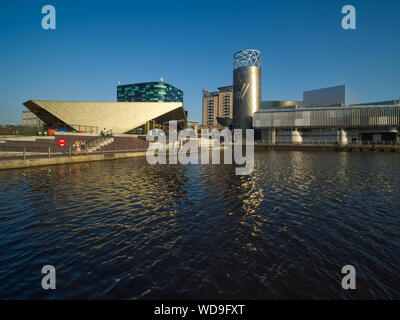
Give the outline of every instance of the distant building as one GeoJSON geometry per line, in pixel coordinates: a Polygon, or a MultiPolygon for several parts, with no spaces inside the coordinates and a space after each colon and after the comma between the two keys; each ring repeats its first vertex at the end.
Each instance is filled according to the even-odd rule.
{"type": "Polygon", "coordinates": [[[199,126],[199,122],[198,121],[194,121],[188,120],[187,123],[187,128],[190,129],[194,129],[194,131],[196,127],[199,126]]]}
{"type": "Polygon", "coordinates": [[[205,89],[203,91],[203,125],[218,125],[217,117],[226,118],[233,118],[233,85],[226,86],[220,87],[219,86],[218,91],[212,92],[205,89]]]}
{"type": "Polygon", "coordinates": [[[254,114],[253,127],[261,131],[261,140],[267,143],[336,143],[340,144],[355,143],[382,143],[391,144],[400,142],[400,100],[394,100],[355,104],[356,98],[345,85],[308,91],[303,92],[304,101],[301,105],[301,101],[262,102],[262,108],[254,114]]]}
{"type": "Polygon", "coordinates": [[[289,109],[294,109],[301,108],[303,105],[303,101],[298,101],[284,100],[282,101],[262,101],[261,110],[266,109],[271,109],[276,108],[280,110],[289,109]]]}
{"type": "Polygon", "coordinates": [[[363,106],[370,105],[400,105],[400,98],[396,100],[390,100],[375,102],[371,102],[359,104],[353,104],[350,106],[360,106],[365,105],[363,106]]]}
{"type": "Polygon", "coordinates": [[[328,106],[337,107],[356,104],[358,102],[356,96],[347,86],[343,85],[319,89],[306,91],[303,92],[303,106],[307,108],[308,107],[323,107],[328,106]]]}
{"type": "Polygon", "coordinates": [[[44,123],[32,112],[30,111],[22,111],[22,126],[25,127],[33,127],[37,128],[42,127],[44,123]]]}
{"type": "Polygon", "coordinates": [[[149,82],[132,84],[120,85],[117,86],[117,101],[120,102],[183,102],[183,91],[169,84],[159,81],[161,82],[149,82]]]}

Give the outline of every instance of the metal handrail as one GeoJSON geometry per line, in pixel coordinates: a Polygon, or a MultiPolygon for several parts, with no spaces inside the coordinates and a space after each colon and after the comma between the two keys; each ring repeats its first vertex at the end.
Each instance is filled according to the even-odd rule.
{"type": "Polygon", "coordinates": [[[122,153],[135,152],[142,152],[147,151],[147,149],[130,147],[127,145],[124,149],[104,150],[96,150],[92,152],[89,152],[87,147],[82,151],[77,152],[73,150],[71,146],[69,147],[45,146],[47,147],[29,147],[7,146],[0,146],[0,161],[9,160],[14,160],[21,159],[25,160],[29,158],[51,158],[65,156],[69,157],[82,156],[92,155],[99,154],[122,153]]]}

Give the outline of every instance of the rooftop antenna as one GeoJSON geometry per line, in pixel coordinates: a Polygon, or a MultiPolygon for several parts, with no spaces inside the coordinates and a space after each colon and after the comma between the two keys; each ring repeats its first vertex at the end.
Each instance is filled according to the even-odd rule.
{"type": "Polygon", "coordinates": [[[118,79],[118,85],[120,85],[120,81],[118,79]]]}
{"type": "Polygon", "coordinates": [[[164,81],[163,77],[160,77],[160,82],[163,82],[164,81]]]}

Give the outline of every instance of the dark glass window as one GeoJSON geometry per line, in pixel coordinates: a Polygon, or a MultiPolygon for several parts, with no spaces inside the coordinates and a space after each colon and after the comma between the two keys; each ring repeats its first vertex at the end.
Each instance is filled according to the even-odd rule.
{"type": "Polygon", "coordinates": [[[138,84],[122,85],[117,87],[117,101],[120,102],[183,102],[183,91],[173,86],[166,83],[154,82],[149,83],[142,83],[138,84]]]}

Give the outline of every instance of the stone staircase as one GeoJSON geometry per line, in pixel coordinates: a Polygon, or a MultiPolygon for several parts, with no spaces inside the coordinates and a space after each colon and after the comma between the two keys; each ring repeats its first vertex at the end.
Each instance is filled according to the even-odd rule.
{"type": "Polygon", "coordinates": [[[114,140],[114,138],[112,137],[100,137],[90,142],[86,146],[89,153],[94,152],[101,150],[101,148],[112,143],[114,140]]]}

